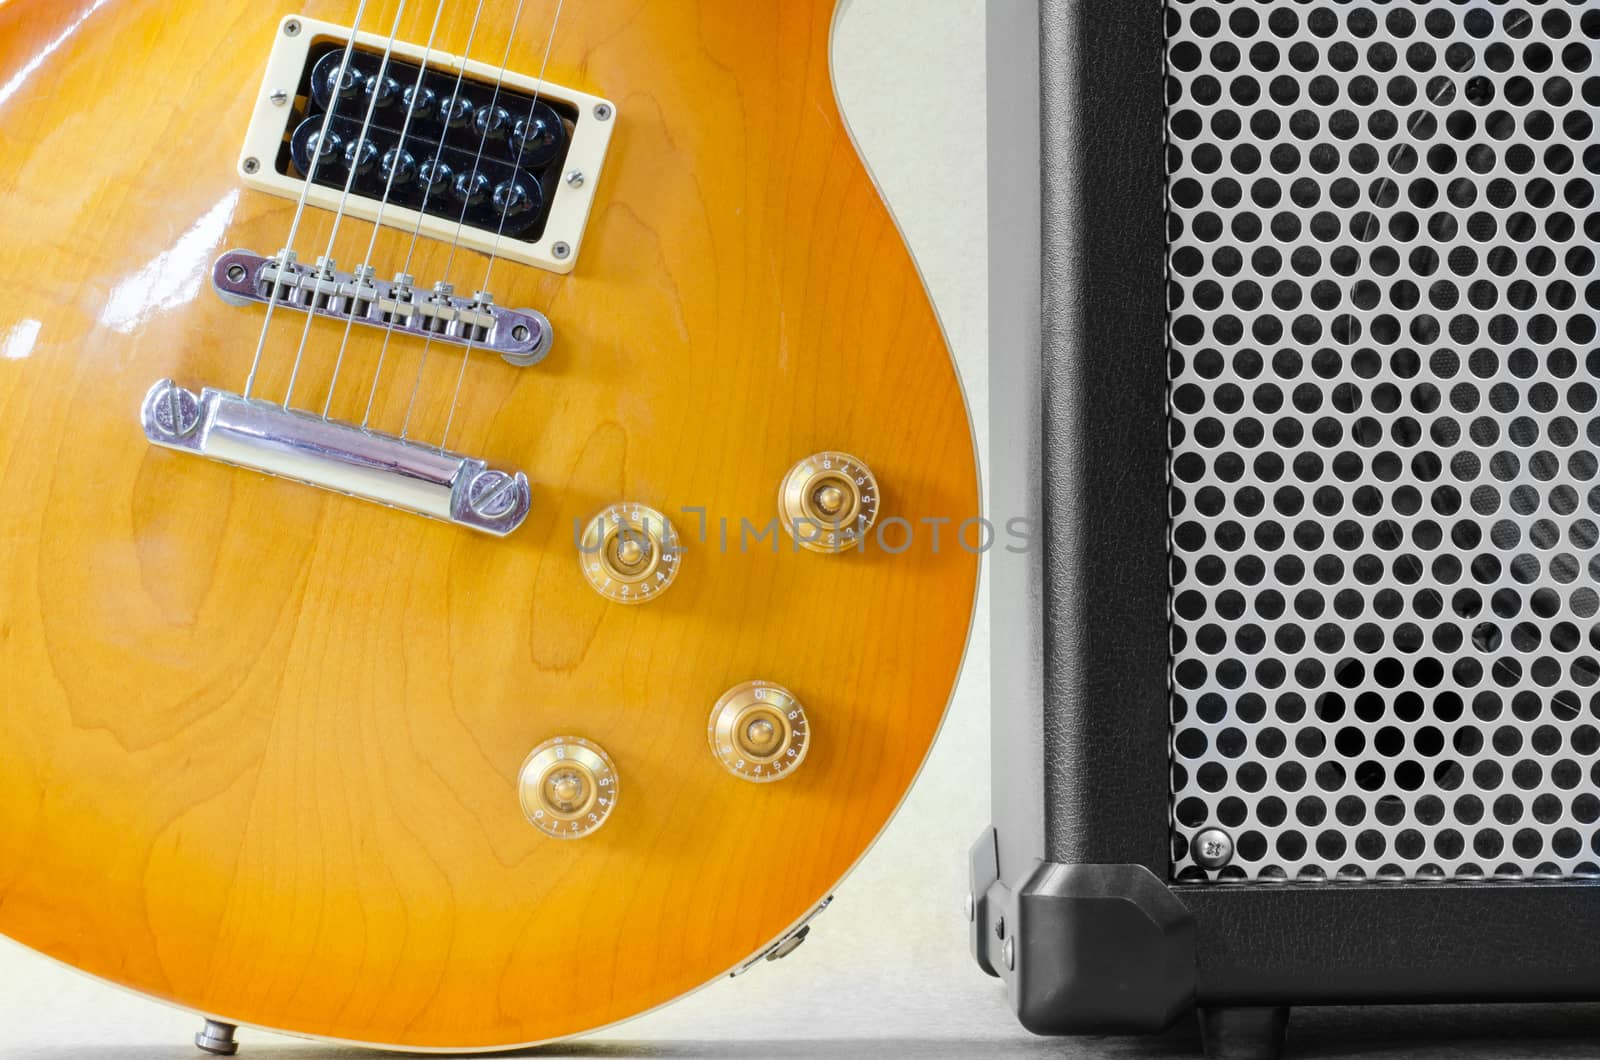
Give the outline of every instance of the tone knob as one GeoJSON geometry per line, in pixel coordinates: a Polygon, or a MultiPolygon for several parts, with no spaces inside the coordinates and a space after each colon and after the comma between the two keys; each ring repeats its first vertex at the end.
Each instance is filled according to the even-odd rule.
{"type": "Polygon", "coordinates": [[[805,759],[809,743],[809,729],[805,710],[796,697],[785,688],[765,681],[750,681],[732,688],[718,700],[712,711],[708,727],[708,738],[712,752],[722,766],[740,779],[761,783],[783,779],[805,759]]]}
{"type": "Polygon", "coordinates": [[[614,808],[618,792],[617,778],[612,761],[602,748],[587,740],[575,737],[557,737],[540,744],[526,759],[519,773],[519,795],[522,808],[529,821],[542,832],[555,838],[574,839],[590,835],[604,825],[614,808]]]}
{"type": "Polygon", "coordinates": [[[847,453],[829,451],[810,456],[796,464],[786,475],[780,488],[779,501],[780,518],[786,531],[802,548],[819,553],[837,553],[858,547],[861,540],[876,522],[879,504],[878,481],[865,463],[847,453]]]}
{"type": "Polygon", "coordinates": [[[643,505],[619,504],[602,511],[586,526],[580,544],[579,562],[584,575],[594,589],[609,600],[626,604],[644,603],[664,593],[677,577],[682,553],[677,531],[662,513],[643,505]]]}

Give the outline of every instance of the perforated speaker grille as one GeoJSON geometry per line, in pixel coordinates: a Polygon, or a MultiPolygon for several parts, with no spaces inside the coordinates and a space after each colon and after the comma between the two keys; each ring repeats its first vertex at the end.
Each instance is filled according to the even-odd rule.
{"type": "Polygon", "coordinates": [[[1177,881],[1600,876],[1600,511],[1596,244],[1600,3],[1452,0],[1167,1],[1172,641],[1172,870],[1177,881]]]}

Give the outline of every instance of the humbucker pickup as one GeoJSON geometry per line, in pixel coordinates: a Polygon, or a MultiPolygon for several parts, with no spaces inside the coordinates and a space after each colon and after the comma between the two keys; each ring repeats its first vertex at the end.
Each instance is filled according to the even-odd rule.
{"type": "Polygon", "coordinates": [[[565,274],[574,267],[616,118],[615,106],[605,99],[495,67],[369,33],[352,33],[347,27],[297,16],[282,21],[239,162],[241,177],[252,187],[328,209],[342,209],[347,214],[565,274]]]}

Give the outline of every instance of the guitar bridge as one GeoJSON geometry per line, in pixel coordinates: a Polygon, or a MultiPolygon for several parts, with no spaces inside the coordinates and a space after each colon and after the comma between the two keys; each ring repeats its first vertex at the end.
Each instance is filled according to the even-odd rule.
{"type": "Polygon", "coordinates": [[[513,365],[530,366],[544,359],[554,342],[551,326],[545,315],[533,310],[511,310],[496,305],[488,292],[479,292],[470,299],[456,296],[450,286],[441,282],[429,290],[417,289],[411,277],[401,274],[390,281],[379,280],[370,266],[362,265],[353,273],[339,272],[325,258],[312,267],[297,261],[291,251],[269,259],[248,251],[236,250],[223,254],[213,267],[213,284],[220,297],[234,305],[275,302],[278,307],[458,346],[473,346],[494,352],[513,365]]]}
{"type": "Polygon", "coordinates": [[[154,444],[368,500],[503,538],[521,525],[531,510],[531,486],[525,474],[492,469],[482,460],[421,445],[209,388],[197,394],[164,379],[151,388],[142,405],[141,422],[147,438],[154,444]]]}

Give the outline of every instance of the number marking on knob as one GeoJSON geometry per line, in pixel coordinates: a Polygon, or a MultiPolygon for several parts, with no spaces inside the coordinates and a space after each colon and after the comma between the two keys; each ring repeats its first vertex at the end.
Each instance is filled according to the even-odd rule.
{"type": "Polygon", "coordinates": [[[879,509],[879,487],[875,476],[865,463],[848,453],[828,451],[802,459],[784,477],[779,493],[779,512],[784,529],[802,548],[819,553],[837,553],[859,547],[862,538],[875,524],[879,509]]]}
{"type": "Polygon", "coordinates": [[[609,818],[618,797],[617,775],[611,759],[598,745],[582,738],[562,736],[550,739],[537,746],[526,759],[519,773],[519,798],[524,813],[532,824],[547,835],[562,839],[578,839],[596,832],[609,818]]]}
{"type": "Polygon", "coordinates": [[[740,779],[760,783],[772,782],[784,778],[802,763],[809,749],[810,737],[807,714],[795,695],[783,687],[764,681],[749,681],[730,689],[713,707],[708,725],[708,740],[713,754],[722,766],[740,779]]]}
{"type": "Polygon", "coordinates": [[[618,504],[604,510],[590,521],[581,538],[579,557],[580,568],[591,586],[604,597],[617,603],[632,604],[644,603],[659,596],[669,588],[679,573],[682,551],[678,533],[669,520],[657,510],[639,504],[618,504]]]}

